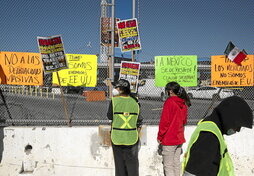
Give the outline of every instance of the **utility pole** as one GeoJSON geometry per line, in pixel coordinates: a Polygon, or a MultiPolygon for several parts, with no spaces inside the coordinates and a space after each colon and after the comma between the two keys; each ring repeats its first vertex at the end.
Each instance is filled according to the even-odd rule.
{"type": "MultiPolygon", "coordinates": [[[[132,3],[132,17],[135,18],[135,14],[136,4],[136,0],[133,0],[132,3]]],[[[135,62],[135,50],[132,50],[132,62],[135,62]]]]}
{"type": "MultiPolygon", "coordinates": [[[[114,55],[115,43],[114,39],[115,33],[115,0],[112,0],[111,5],[111,54],[109,60],[109,76],[112,82],[114,81],[114,55]]],[[[111,99],[112,96],[112,90],[113,88],[111,84],[110,84],[109,89],[109,93],[111,99]]]]}

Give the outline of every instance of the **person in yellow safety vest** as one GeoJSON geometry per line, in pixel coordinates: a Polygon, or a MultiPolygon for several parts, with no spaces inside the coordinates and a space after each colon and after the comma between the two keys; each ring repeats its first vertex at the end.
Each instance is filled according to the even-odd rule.
{"type": "Polygon", "coordinates": [[[143,118],[140,114],[140,106],[138,101],[136,97],[131,93],[130,88],[130,84],[127,80],[121,79],[115,83],[111,83],[115,86],[112,92],[113,95],[112,100],[109,105],[107,116],[109,120],[112,120],[111,129],[111,137],[115,166],[115,176],[139,176],[139,162],[138,158],[139,144],[139,139],[138,132],[141,127],[143,118]]]}
{"type": "Polygon", "coordinates": [[[253,120],[253,116],[252,111],[248,104],[241,98],[236,96],[232,96],[225,99],[216,107],[214,109],[212,113],[204,119],[199,122],[196,128],[191,137],[186,151],[182,165],[183,165],[183,176],[234,176],[234,169],[232,161],[229,154],[227,146],[223,137],[223,135],[231,135],[237,132],[239,132],[242,127],[252,128],[253,120]]]}

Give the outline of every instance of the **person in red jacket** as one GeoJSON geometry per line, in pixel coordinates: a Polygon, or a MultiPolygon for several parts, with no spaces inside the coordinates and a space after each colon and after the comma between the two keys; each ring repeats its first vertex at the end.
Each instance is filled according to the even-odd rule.
{"type": "Polygon", "coordinates": [[[158,143],[163,146],[162,147],[163,168],[165,176],[179,176],[181,171],[180,157],[182,149],[182,145],[185,141],[184,134],[184,126],[187,121],[187,116],[188,108],[191,104],[190,100],[184,88],[180,86],[177,82],[169,82],[164,89],[168,93],[169,97],[164,103],[160,121],[159,125],[159,129],[157,139],[158,143]]]}

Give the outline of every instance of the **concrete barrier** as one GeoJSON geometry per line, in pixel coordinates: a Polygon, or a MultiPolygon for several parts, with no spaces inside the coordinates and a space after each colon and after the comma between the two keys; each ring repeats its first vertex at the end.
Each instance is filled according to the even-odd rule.
{"type": "MultiPolygon", "coordinates": [[[[99,135],[99,127],[95,126],[86,127],[8,127],[4,128],[4,137],[3,141],[4,149],[2,153],[2,159],[0,167],[0,175],[3,176],[114,176],[114,164],[112,148],[103,142],[106,135],[99,135]]],[[[228,144],[228,148],[232,155],[235,165],[236,175],[247,176],[254,175],[254,130],[246,129],[242,132],[226,138],[228,144]]],[[[140,176],[163,176],[162,167],[162,158],[157,153],[157,143],[156,139],[158,126],[147,126],[146,131],[143,135],[141,148],[139,153],[140,167],[140,176]]],[[[196,126],[187,126],[185,132],[187,141],[196,126]]],[[[184,152],[187,146],[186,142],[183,146],[184,152]]]]}

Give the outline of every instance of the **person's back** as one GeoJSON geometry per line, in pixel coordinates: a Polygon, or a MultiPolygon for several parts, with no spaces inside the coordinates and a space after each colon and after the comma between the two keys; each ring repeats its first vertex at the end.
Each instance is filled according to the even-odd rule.
{"type": "Polygon", "coordinates": [[[160,145],[162,145],[162,152],[161,152],[163,159],[164,174],[167,176],[180,176],[180,157],[182,149],[182,145],[185,141],[184,134],[184,126],[187,121],[187,106],[191,105],[187,94],[183,87],[182,87],[176,82],[170,82],[166,85],[165,90],[169,95],[169,97],[164,104],[159,125],[159,129],[157,137],[157,140],[160,145]]]}
{"type": "Polygon", "coordinates": [[[107,116],[109,120],[112,120],[111,131],[111,136],[112,146],[115,164],[115,176],[139,176],[139,162],[138,157],[139,145],[138,131],[141,127],[142,122],[143,118],[140,114],[140,106],[136,98],[131,93],[130,88],[130,84],[127,80],[121,79],[114,83],[114,88],[112,92],[113,95],[112,100],[109,105],[107,116]]]}
{"type": "Polygon", "coordinates": [[[161,144],[164,145],[177,145],[182,144],[185,142],[184,133],[184,125],[186,124],[187,120],[187,107],[184,100],[176,96],[172,96],[167,99],[164,104],[161,116],[161,118],[159,126],[158,139],[161,140],[161,144]]]}
{"type": "MultiPolygon", "coordinates": [[[[220,141],[217,135],[215,134],[220,133],[221,136],[225,134],[228,135],[234,134],[235,132],[240,131],[241,127],[252,128],[253,118],[252,111],[247,103],[241,98],[236,96],[232,96],[225,99],[213,110],[212,114],[207,117],[202,121],[205,123],[213,123],[220,131],[216,133],[212,127],[205,127],[202,131],[198,131],[198,137],[195,142],[192,143],[190,142],[188,147],[189,151],[184,155],[189,157],[184,159],[185,175],[188,173],[195,176],[215,176],[219,174],[219,170],[226,169],[222,167],[221,157],[222,159],[229,150],[222,151],[223,143],[225,142],[223,138],[220,141]]],[[[195,136],[200,125],[199,124],[192,136],[192,138],[195,136]]],[[[227,170],[229,171],[228,175],[233,175],[231,171],[227,170]]],[[[230,165],[230,158],[227,164],[230,165]]],[[[233,164],[232,167],[233,170],[233,164]]]]}
{"type": "Polygon", "coordinates": [[[128,96],[118,96],[112,98],[113,110],[113,114],[112,128],[111,135],[112,141],[114,145],[134,145],[138,140],[138,136],[137,123],[139,112],[139,106],[138,104],[132,97],[128,96]]]}

